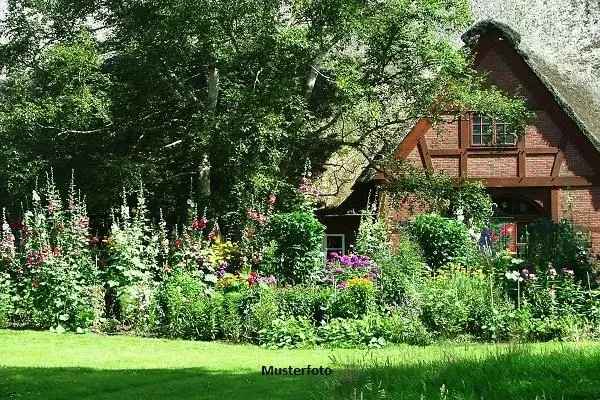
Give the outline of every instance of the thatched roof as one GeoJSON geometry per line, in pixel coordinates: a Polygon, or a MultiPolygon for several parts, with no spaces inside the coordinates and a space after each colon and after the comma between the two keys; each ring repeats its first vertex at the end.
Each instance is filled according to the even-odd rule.
{"type": "MultiPolygon", "coordinates": [[[[587,0],[553,1],[535,0],[471,0],[474,16],[478,22],[461,37],[465,42],[476,40],[479,35],[492,30],[502,35],[520,54],[553,95],[557,101],[600,152],[600,3],[587,0]]],[[[356,182],[364,175],[368,162],[360,152],[347,148],[333,155],[316,183],[324,194],[323,198],[324,208],[336,208],[351,194],[356,182]]],[[[396,131],[398,144],[403,140],[411,127],[407,127],[404,131],[396,131]]],[[[372,151],[380,151],[375,144],[372,151]]]]}
{"type": "Polygon", "coordinates": [[[521,36],[506,24],[492,20],[484,20],[477,23],[462,36],[463,41],[468,44],[476,42],[480,36],[487,34],[495,34],[503,36],[521,56],[531,69],[551,93],[562,108],[572,119],[590,140],[599,152],[600,150],[600,97],[595,96],[590,87],[583,82],[576,83],[572,77],[560,72],[558,65],[549,63],[536,53],[521,46],[521,36]]]}

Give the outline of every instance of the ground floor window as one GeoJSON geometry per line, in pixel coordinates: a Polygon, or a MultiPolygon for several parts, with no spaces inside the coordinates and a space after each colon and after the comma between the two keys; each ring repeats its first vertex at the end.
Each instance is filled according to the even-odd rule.
{"type": "Polygon", "coordinates": [[[332,253],[336,253],[341,255],[345,254],[346,248],[346,242],[344,234],[326,234],[324,248],[325,246],[326,255],[329,257],[332,253]]]}

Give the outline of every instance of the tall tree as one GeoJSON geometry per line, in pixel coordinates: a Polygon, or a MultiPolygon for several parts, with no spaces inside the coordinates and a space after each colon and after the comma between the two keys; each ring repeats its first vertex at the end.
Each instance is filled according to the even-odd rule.
{"type": "Polygon", "coordinates": [[[352,146],[371,156],[367,150],[377,141],[382,149],[393,145],[396,128],[424,115],[434,118],[447,109],[476,108],[522,125],[526,113],[521,99],[510,99],[493,88],[486,88],[470,66],[470,54],[456,47],[455,38],[470,22],[468,0],[168,0],[12,0],[1,31],[7,42],[0,47],[0,62],[6,74],[0,107],[1,171],[0,190],[20,194],[14,189],[28,185],[41,169],[53,164],[58,170],[77,169],[85,178],[82,188],[92,196],[91,208],[104,210],[118,194],[120,182],[128,183],[142,176],[160,206],[173,209],[188,195],[188,182],[206,174],[205,158],[210,164],[210,208],[235,215],[268,192],[282,192],[282,205],[302,174],[307,158],[317,166],[342,145],[352,146]]]}

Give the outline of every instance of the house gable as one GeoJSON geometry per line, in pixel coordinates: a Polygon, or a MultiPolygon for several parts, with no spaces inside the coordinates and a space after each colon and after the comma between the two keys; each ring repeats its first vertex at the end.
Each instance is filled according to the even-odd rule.
{"type": "Polygon", "coordinates": [[[441,171],[458,178],[480,179],[489,187],[556,187],[591,186],[598,181],[600,166],[600,154],[557,102],[549,90],[530,68],[523,57],[504,36],[491,33],[479,39],[475,51],[475,64],[477,69],[486,75],[488,81],[512,95],[525,97],[528,106],[535,116],[533,121],[526,128],[526,133],[513,148],[478,147],[471,145],[472,127],[471,114],[444,116],[443,122],[434,126],[426,119],[420,120],[402,142],[396,152],[396,159],[405,159],[420,167],[441,171]]]}
{"type": "MultiPolygon", "coordinates": [[[[486,75],[488,81],[512,95],[524,97],[535,117],[515,146],[501,148],[472,145],[472,115],[468,113],[461,115],[448,115],[443,118],[443,122],[434,126],[425,117],[417,123],[399,146],[395,154],[396,159],[408,161],[419,167],[436,171],[442,171],[458,179],[480,179],[492,195],[500,198],[507,195],[524,199],[538,206],[542,214],[557,221],[563,218],[569,219],[589,232],[594,252],[600,253],[600,153],[594,142],[572,115],[545,81],[532,66],[513,38],[505,35],[500,30],[488,29],[473,42],[476,68],[486,75]]],[[[412,213],[392,209],[387,205],[389,215],[396,221],[409,218],[412,213]]]]}

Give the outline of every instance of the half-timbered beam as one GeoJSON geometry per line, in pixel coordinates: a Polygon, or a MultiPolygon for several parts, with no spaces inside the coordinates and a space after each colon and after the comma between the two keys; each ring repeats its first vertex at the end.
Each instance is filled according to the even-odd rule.
{"type": "Polygon", "coordinates": [[[557,223],[560,221],[560,189],[558,188],[552,188],[551,191],[551,216],[553,221],[557,223]]]}
{"type": "Polygon", "coordinates": [[[423,163],[426,169],[431,171],[433,170],[433,166],[430,153],[429,152],[427,144],[425,137],[421,137],[417,143],[419,151],[420,152],[423,163]]]}
{"type": "Polygon", "coordinates": [[[550,177],[526,177],[522,178],[516,177],[469,177],[469,179],[478,180],[482,181],[486,187],[583,187],[596,185],[600,184],[598,177],[584,177],[574,176],[572,177],[558,177],[554,178],[550,177]]]}

